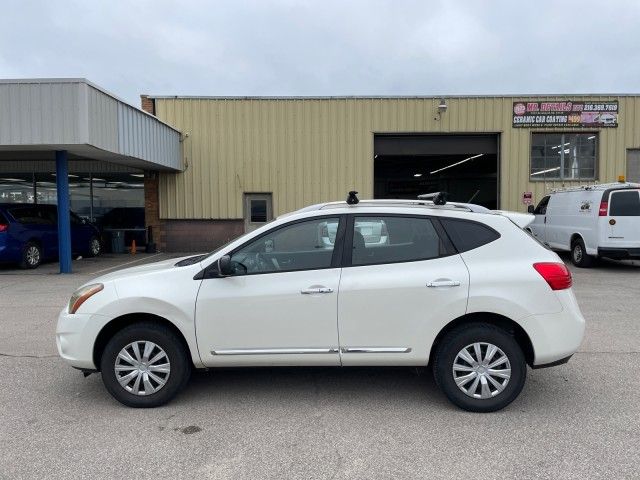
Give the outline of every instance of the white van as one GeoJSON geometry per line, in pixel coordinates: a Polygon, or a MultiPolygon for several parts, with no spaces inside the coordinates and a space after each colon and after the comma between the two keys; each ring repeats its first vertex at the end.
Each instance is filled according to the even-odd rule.
{"type": "Polygon", "coordinates": [[[640,258],[640,184],[619,182],[610,184],[605,184],[557,190],[542,198],[537,207],[529,206],[529,212],[535,214],[535,221],[526,228],[539,240],[554,250],[571,251],[572,262],[579,267],[589,267],[595,258],[602,257],[617,259],[625,259],[640,258]]]}

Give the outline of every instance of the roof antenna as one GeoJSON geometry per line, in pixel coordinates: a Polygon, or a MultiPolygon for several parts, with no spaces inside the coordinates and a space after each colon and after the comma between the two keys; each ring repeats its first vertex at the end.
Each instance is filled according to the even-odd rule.
{"type": "Polygon", "coordinates": [[[350,191],[348,192],[348,196],[345,202],[349,205],[355,205],[359,203],[359,200],[357,196],[358,192],[356,191],[350,191]]]}

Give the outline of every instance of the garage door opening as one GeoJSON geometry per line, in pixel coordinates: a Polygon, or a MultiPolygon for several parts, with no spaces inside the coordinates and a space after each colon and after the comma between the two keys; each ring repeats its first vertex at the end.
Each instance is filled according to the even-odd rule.
{"type": "Polygon", "coordinates": [[[469,202],[481,205],[491,209],[497,209],[499,204],[498,181],[498,135],[428,135],[375,135],[374,140],[374,198],[389,198],[414,199],[421,194],[440,191],[449,192],[449,201],[469,202]]]}

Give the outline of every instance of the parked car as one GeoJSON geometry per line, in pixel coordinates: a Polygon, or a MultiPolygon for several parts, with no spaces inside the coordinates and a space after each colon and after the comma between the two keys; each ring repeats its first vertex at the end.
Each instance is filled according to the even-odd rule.
{"type": "Polygon", "coordinates": [[[640,258],[640,184],[619,182],[615,183],[558,190],[542,198],[535,210],[531,205],[529,211],[535,215],[535,220],[528,228],[535,237],[555,250],[571,252],[571,260],[577,267],[590,267],[594,260],[600,257],[619,259],[640,258]]]}
{"type": "MultiPolygon", "coordinates": [[[[0,262],[19,264],[22,268],[31,269],[38,267],[42,261],[58,258],[57,208],[55,205],[16,204],[0,204],[0,262]]],[[[98,256],[101,251],[100,233],[96,227],[88,223],[73,212],[70,212],[72,253],[88,256],[98,256]]]]}
{"type": "Polygon", "coordinates": [[[193,368],[311,365],[338,366],[431,366],[438,385],[450,400],[463,409],[484,412],[502,409],[518,396],[525,382],[527,367],[539,368],[566,363],[582,342],[585,323],[573,293],[571,275],[558,256],[521,229],[533,219],[532,215],[502,212],[490,213],[480,207],[446,204],[439,207],[424,201],[376,201],[348,205],[344,202],[316,205],[279,218],[208,255],[169,260],[110,273],[79,287],[59,316],[56,338],[59,353],[69,364],[87,373],[100,371],[107,390],[120,402],[131,407],[155,407],[171,400],[185,385],[193,368]],[[389,238],[386,244],[369,245],[357,225],[374,223],[385,226],[389,238]],[[338,224],[333,248],[318,248],[318,231],[328,224],[338,224]]]}

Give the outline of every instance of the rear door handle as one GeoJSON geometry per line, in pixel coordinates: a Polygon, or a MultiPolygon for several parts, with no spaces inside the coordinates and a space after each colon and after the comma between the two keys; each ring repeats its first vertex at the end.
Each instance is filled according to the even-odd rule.
{"type": "Polygon", "coordinates": [[[456,287],[461,285],[461,281],[447,280],[435,280],[435,281],[428,282],[426,286],[431,288],[446,287],[456,287]]]}
{"type": "Polygon", "coordinates": [[[312,287],[305,289],[301,290],[301,294],[309,295],[316,294],[325,294],[332,293],[333,289],[332,288],[324,287],[312,287]]]}

